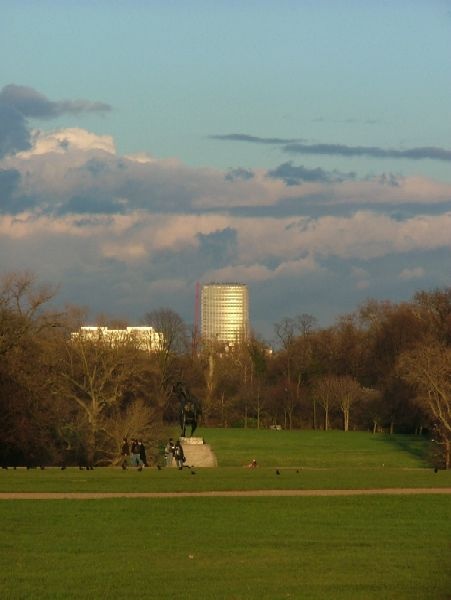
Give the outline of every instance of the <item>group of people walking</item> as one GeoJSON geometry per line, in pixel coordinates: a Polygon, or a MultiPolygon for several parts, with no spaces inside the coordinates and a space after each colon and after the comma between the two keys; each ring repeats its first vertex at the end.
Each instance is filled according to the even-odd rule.
{"type": "Polygon", "coordinates": [[[179,440],[174,443],[173,439],[170,438],[165,448],[165,462],[168,467],[172,465],[173,460],[175,460],[177,468],[182,471],[186,459],[184,453],[183,448],[179,440]]]}
{"type": "Polygon", "coordinates": [[[144,467],[148,466],[146,454],[146,449],[144,443],[140,440],[134,438],[129,441],[125,437],[122,442],[121,453],[122,460],[121,465],[123,470],[127,469],[128,466],[132,466],[137,467],[139,471],[144,467]]]}
{"type": "MultiPolygon", "coordinates": [[[[135,467],[139,470],[148,466],[146,454],[146,449],[142,441],[134,438],[129,441],[127,438],[123,438],[121,448],[121,466],[124,471],[130,466],[135,467]]],[[[164,450],[165,460],[165,466],[171,467],[174,459],[178,469],[182,470],[186,460],[182,445],[178,439],[175,443],[171,437],[164,450]]]]}

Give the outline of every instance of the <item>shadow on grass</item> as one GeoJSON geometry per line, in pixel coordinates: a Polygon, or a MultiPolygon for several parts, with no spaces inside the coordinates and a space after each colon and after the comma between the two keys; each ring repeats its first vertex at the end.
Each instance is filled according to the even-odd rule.
{"type": "Polygon", "coordinates": [[[432,462],[431,444],[429,439],[420,435],[398,434],[384,434],[381,436],[377,434],[376,441],[388,444],[420,461],[425,466],[430,466],[432,462]]]}

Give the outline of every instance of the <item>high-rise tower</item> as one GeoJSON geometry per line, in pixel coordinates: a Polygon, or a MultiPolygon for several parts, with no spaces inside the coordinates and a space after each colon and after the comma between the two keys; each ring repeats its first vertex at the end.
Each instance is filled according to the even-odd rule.
{"type": "Polygon", "coordinates": [[[235,345],[247,340],[249,333],[249,297],[247,285],[238,283],[210,283],[202,286],[201,293],[201,333],[203,342],[218,342],[225,345],[235,345]]]}

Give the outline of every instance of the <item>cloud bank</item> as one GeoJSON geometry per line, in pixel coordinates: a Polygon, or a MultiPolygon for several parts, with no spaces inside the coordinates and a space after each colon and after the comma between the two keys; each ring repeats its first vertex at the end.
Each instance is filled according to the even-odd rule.
{"type": "MultiPolygon", "coordinates": [[[[451,185],[420,176],[406,177],[386,173],[358,179],[355,173],[304,167],[289,161],[267,170],[238,167],[228,170],[189,167],[181,162],[143,154],[119,156],[111,136],[99,136],[80,128],[47,131],[29,128],[28,118],[50,118],[66,112],[110,110],[107,104],[82,101],[52,102],[31,89],[9,86],[0,93],[0,108],[16,115],[15,124],[0,118],[3,149],[0,161],[0,249],[3,270],[31,268],[41,277],[62,285],[63,299],[90,306],[92,313],[105,312],[137,322],[149,310],[163,306],[174,308],[189,322],[193,320],[195,282],[238,280],[250,285],[252,322],[257,330],[270,337],[273,323],[287,316],[309,312],[327,324],[337,315],[352,310],[367,297],[408,298],[417,289],[449,284],[451,239],[451,185]]],[[[270,143],[287,143],[279,138],[265,138],[270,143]]]]}

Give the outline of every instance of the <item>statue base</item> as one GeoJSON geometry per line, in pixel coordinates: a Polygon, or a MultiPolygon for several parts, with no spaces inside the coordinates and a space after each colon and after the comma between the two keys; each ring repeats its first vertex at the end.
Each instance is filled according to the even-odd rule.
{"type": "Polygon", "coordinates": [[[204,443],[204,439],[200,437],[181,437],[180,439],[186,459],[186,466],[190,468],[195,467],[217,467],[217,461],[216,457],[212,451],[210,445],[204,443]]]}
{"type": "Polygon", "coordinates": [[[201,437],[180,437],[180,441],[182,445],[203,445],[205,440],[201,437]]]}

